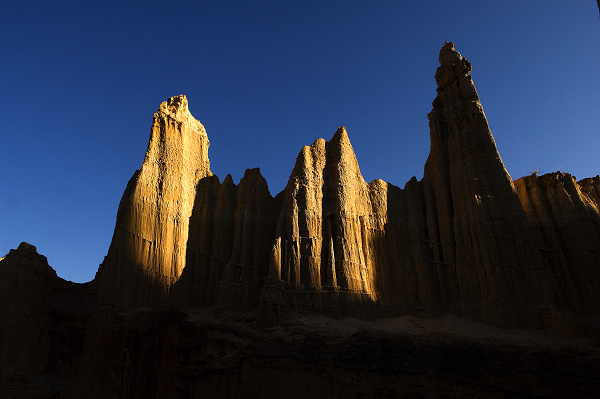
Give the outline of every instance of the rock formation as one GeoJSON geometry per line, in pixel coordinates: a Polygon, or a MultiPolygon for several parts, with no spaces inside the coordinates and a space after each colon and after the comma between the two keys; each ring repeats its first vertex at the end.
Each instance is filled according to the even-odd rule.
{"type": "Polygon", "coordinates": [[[196,194],[196,186],[201,179],[211,175],[208,157],[209,142],[203,125],[190,114],[186,96],[176,96],[162,103],[154,115],[148,148],[141,169],[130,179],[118,209],[116,227],[108,253],[98,273],[100,300],[125,308],[149,305],[159,306],[167,301],[167,288],[179,278],[185,266],[189,224],[196,194]]]}
{"type": "Polygon", "coordinates": [[[528,233],[527,221],[511,180],[499,156],[473,83],[470,77],[471,64],[456,51],[451,43],[446,43],[439,55],[440,66],[436,72],[437,92],[429,118],[430,122],[431,150],[425,166],[423,181],[426,209],[427,228],[433,251],[433,262],[440,278],[440,290],[447,310],[457,309],[460,314],[504,326],[541,326],[541,314],[549,311],[553,305],[548,289],[540,255],[528,233]]]}
{"type": "MultiPolygon", "coordinates": [[[[407,314],[438,316],[449,312],[500,326],[538,328],[549,327],[556,312],[599,313],[595,274],[598,267],[598,232],[597,182],[584,183],[588,194],[578,193],[579,203],[568,208],[573,218],[549,225],[533,218],[551,205],[533,209],[528,195],[539,197],[535,184],[518,184],[518,193],[502,162],[470,75],[471,65],[447,42],[440,51],[436,75],[437,95],[429,115],[431,146],[422,181],[410,180],[403,189],[379,180],[365,183],[345,128],[340,127],[329,142],[319,139],[301,150],[285,190],[273,199],[259,170],[248,170],[237,187],[229,175],[222,183],[209,171],[207,132],[190,114],[185,96],[173,97],[161,105],[154,118],[148,150],[142,167],[131,179],[120,204],[113,242],[98,274],[99,288],[98,302],[122,311],[143,306],[184,308],[217,304],[225,309],[244,310],[259,308],[260,319],[274,321],[292,311],[308,311],[337,316],[373,317],[407,314]],[[583,251],[571,249],[583,242],[589,243],[583,251]]],[[[556,214],[567,212],[561,196],[551,193],[544,203],[555,201],[556,214]]],[[[574,181],[568,190],[578,190],[574,181]]]]}
{"type": "Polygon", "coordinates": [[[38,254],[34,245],[23,242],[0,260],[0,299],[2,306],[0,322],[0,397],[43,397],[43,395],[27,395],[28,390],[22,387],[30,383],[29,378],[33,376],[47,376],[44,378],[32,379],[33,385],[37,386],[33,392],[59,392],[68,391],[77,368],[79,357],[82,351],[85,333],[85,324],[89,316],[96,291],[95,282],[77,284],[60,279],[49,265],[45,256],[38,254]]]}
{"type": "Polygon", "coordinates": [[[179,397],[209,394],[221,397],[241,397],[251,391],[256,397],[293,396],[356,396],[373,397],[423,394],[426,385],[436,393],[459,397],[488,396],[562,396],[600,393],[593,369],[600,356],[597,346],[600,330],[600,177],[579,181],[567,174],[532,175],[513,181],[503,165],[472,80],[470,63],[447,42],[440,52],[436,74],[437,92],[429,118],[431,146],[422,181],[412,178],[402,189],[382,180],[364,181],[346,129],[340,126],[330,141],[320,139],[302,149],[284,191],[273,197],[258,169],[248,169],[237,186],[229,175],[222,182],[209,171],[207,131],[188,111],[186,96],[173,97],[160,105],[153,121],[148,149],[142,166],[130,180],[120,203],[113,240],[94,281],[83,286],[62,281],[29,244],[23,244],[0,261],[0,298],[5,305],[0,330],[2,357],[0,386],[41,386],[39,396],[70,392],[76,397],[179,397]],[[50,387],[39,384],[58,369],[63,377],[50,387]],[[532,329],[515,337],[496,327],[532,329]],[[532,344],[549,334],[564,341],[532,344]],[[490,339],[481,341],[469,329],[481,330],[490,339]],[[360,318],[363,331],[352,330],[360,318]],[[570,338],[583,336],[590,340],[582,342],[570,338]],[[555,361],[547,362],[547,347],[555,361]],[[565,384],[565,374],[577,388],[565,384]],[[355,321],[327,319],[353,317],[355,321]]]}
{"type": "Polygon", "coordinates": [[[529,225],[538,239],[540,251],[544,254],[545,267],[551,278],[551,283],[558,308],[571,311],[581,315],[600,314],[600,275],[598,265],[600,265],[600,195],[600,181],[598,177],[585,179],[578,183],[573,176],[558,172],[540,176],[534,175],[523,177],[514,182],[522,205],[527,215],[529,225]]]}

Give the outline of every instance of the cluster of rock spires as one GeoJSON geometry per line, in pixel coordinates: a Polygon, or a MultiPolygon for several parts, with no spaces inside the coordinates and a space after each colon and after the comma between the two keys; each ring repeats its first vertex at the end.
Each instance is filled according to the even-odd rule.
{"type": "MultiPolygon", "coordinates": [[[[205,307],[253,313],[261,325],[276,325],[298,313],[365,319],[410,315],[432,318],[451,314],[505,328],[545,329],[562,336],[581,336],[596,331],[600,314],[600,177],[580,180],[561,172],[540,176],[532,175],[513,181],[502,163],[471,77],[471,64],[455,50],[453,43],[443,45],[436,74],[437,92],[429,118],[431,145],[422,180],[411,179],[403,189],[381,180],[365,183],[345,128],[340,127],[329,142],[320,139],[302,149],[285,189],[273,198],[259,169],[249,169],[236,187],[229,175],[222,182],[211,173],[208,155],[209,141],[204,127],[189,113],[186,96],[171,97],[154,114],[149,145],[142,167],[130,179],[118,209],[114,238],[94,281],[81,285],[60,281],[43,257],[24,244],[1,260],[0,296],[6,309],[0,322],[2,365],[44,373],[58,347],[71,362],[61,370],[85,385],[99,387],[111,379],[106,362],[120,362],[131,350],[132,343],[115,336],[148,333],[148,316],[124,316],[146,307],[165,320],[158,335],[169,342],[168,325],[180,331],[185,323],[172,313],[205,307]],[[130,324],[141,317],[146,333],[130,324]],[[106,325],[116,326],[107,336],[106,325]],[[24,269],[37,276],[22,275],[24,269]]],[[[149,372],[159,374],[161,365],[149,372]]],[[[148,394],[160,395],[158,388],[148,394]]]]}
{"type": "Polygon", "coordinates": [[[271,320],[292,309],[332,315],[366,317],[405,314],[432,316],[451,313],[505,327],[542,328],[549,325],[551,315],[557,311],[596,315],[600,310],[600,244],[599,179],[587,179],[579,183],[570,176],[558,173],[542,177],[527,176],[513,183],[501,160],[470,76],[471,66],[448,42],[441,51],[436,76],[438,94],[430,114],[431,149],[422,181],[410,180],[403,190],[381,180],[365,183],[345,128],[340,127],[329,142],[319,139],[301,150],[285,190],[273,199],[259,170],[248,170],[237,187],[229,175],[222,183],[210,172],[207,135],[202,125],[189,114],[185,96],[174,97],[162,104],[154,117],[149,147],[141,170],[133,175],[120,204],[113,242],[98,274],[100,300],[122,310],[138,307],[190,307],[217,304],[224,308],[242,310],[260,308],[261,316],[271,320]]]}

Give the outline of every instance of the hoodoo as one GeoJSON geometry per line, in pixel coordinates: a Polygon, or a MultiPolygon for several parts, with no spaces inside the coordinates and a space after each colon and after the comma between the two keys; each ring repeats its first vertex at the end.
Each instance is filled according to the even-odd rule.
{"type": "Polygon", "coordinates": [[[209,141],[204,126],[189,113],[186,96],[175,96],[162,103],[154,115],[147,152],[141,169],[135,172],[128,184],[119,206],[115,231],[108,253],[98,273],[100,299],[123,309],[144,306],[163,306],[167,300],[168,287],[179,278],[185,266],[189,224],[196,195],[196,187],[201,179],[211,176],[208,154],[209,141]]]}
{"type": "Polygon", "coordinates": [[[580,180],[561,172],[512,180],[502,162],[470,74],[472,65],[448,41],[441,49],[436,73],[437,93],[429,118],[431,147],[421,182],[414,177],[401,188],[381,180],[364,181],[346,128],[339,127],[329,142],[321,138],[301,149],[285,189],[273,198],[259,169],[248,169],[237,186],[229,174],[222,182],[211,173],[208,155],[209,140],[203,125],[190,114],[186,96],[175,96],[162,103],[154,116],[145,160],[128,182],[119,206],[112,243],[94,281],[82,285],[62,281],[31,244],[23,243],[0,260],[0,297],[4,306],[0,321],[0,392],[19,397],[369,397],[420,397],[424,395],[455,397],[600,397],[598,377],[600,324],[600,177],[580,180]]]}

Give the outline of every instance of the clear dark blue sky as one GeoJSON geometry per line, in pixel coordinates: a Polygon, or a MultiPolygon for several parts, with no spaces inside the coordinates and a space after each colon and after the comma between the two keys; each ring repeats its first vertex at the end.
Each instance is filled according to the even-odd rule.
{"type": "Polygon", "coordinates": [[[4,254],[24,240],[36,246],[62,278],[80,282],[91,280],[109,247],[119,201],[129,178],[141,165],[147,145],[152,117],[161,102],[174,95],[187,94],[191,113],[205,125],[211,144],[209,152],[212,171],[222,179],[230,172],[237,183],[247,168],[260,167],[273,195],[283,190],[300,149],[320,137],[330,139],[338,126],[346,126],[366,181],[381,178],[401,187],[414,175],[420,180],[429,148],[428,113],[436,93],[434,77],[439,49],[448,40],[474,65],[472,75],[502,157],[513,179],[539,169],[545,173],[562,169],[580,178],[600,174],[600,17],[595,0],[496,1],[160,1],[14,1],[3,4],[0,19],[0,103],[1,148],[0,168],[0,254],[4,254]]]}

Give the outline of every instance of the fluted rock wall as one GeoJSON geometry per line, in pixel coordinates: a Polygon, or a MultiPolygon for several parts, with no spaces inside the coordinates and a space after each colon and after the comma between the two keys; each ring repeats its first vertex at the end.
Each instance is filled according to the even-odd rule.
{"type": "Polygon", "coordinates": [[[531,227],[537,235],[540,245],[540,250],[544,257],[557,304],[560,309],[568,309],[579,314],[600,314],[600,217],[598,195],[600,186],[598,177],[584,180],[578,183],[574,177],[568,174],[558,172],[540,176],[533,175],[519,178],[514,183],[531,227]]]}
{"type": "Polygon", "coordinates": [[[345,129],[340,127],[330,142],[320,139],[302,149],[287,185],[283,193],[283,206],[280,213],[269,265],[269,278],[262,296],[264,304],[289,306],[299,309],[327,312],[355,314],[359,310],[351,302],[374,302],[377,298],[374,269],[371,263],[369,236],[366,230],[372,230],[372,224],[376,222],[374,215],[376,211],[370,199],[368,186],[361,175],[356,158],[345,129]],[[340,305],[340,301],[347,302],[346,306],[340,305]]]}
{"type": "Polygon", "coordinates": [[[437,71],[438,94],[430,114],[431,149],[422,181],[410,180],[403,190],[377,179],[368,185],[363,179],[345,129],[339,129],[330,142],[319,140],[302,150],[284,194],[285,199],[271,256],[270,277],[263,291],[263,308],[274,312],[274,317],[287,308],[322,311],[337,315],[350,315],[411,313],[432,316],[450,312],[504,326],[543,327],[545,314],[554,306],[537,244],[529,234],[526,218],[510,178],[501,160],[470,76],[471,66],[454,48],[450,42],[440,52],[440,66],[437,71]]]}
{"type": "Polygon", "coordinates": [[[199,182],[193,210],[190,220],[189,237],[187,249],[186,266],[181,277],[170,289],[170,301],[173,306],[186,307],[209,305],[217,303],[224,307],[247,310],[257,306],[261,290],[268,271],[268,257],[276,222],[276,200],[270,195],[266,181],[260,173],[259,169],[248,169],[237,187],[229,174],[220,185],[217,176],[204,178],[199,182]]]}
{"type": "Polygon", "coordinates": [[[209,142],[203,125],[190,115],[186,96],[176,96],[162,103],[154,116],[148,148],[141,169],[135,173],[128,184],[119,206],[115,230],[109,251],[99,271],[100,300],[121,307],[143,306],[147,304],[160,305],[166,301],[168,286],[178,279],[185,267],[189,222],[196,194],[196,187],[200,179],[211,175],[208,156],[209,142]]]}
{"type": "Polygon", "coordinates": [[[464,397],[521,394],[562,397],[567,392],[598,392],[593,366],[597,356],[587,347],[573,355],[554,347],[556,363],[548,367],[546,346],[531,360],[528,346],[510,349],[500,344],[482,344],[465,331],[465,320],[457,317],[461,343],[450,349],[437,339],[448,331],[438,327],[424,343],[426,350],[399,328],[391,341],[383,341],[380,329],[364,325],[371,332],[347,339],[345,331],[357,322],[347,322],[342,330],[329,334],[331,318],[317,324],[322,331],[313,334],[313,324],[294,334],[283,330],[302,318],[292,318],[298,312],[369,319],[411,314],[430,318],[450,313],[502,327],[547,328],[561,336],[598,336],[600,320],[600,176],[579,181],[564,172],[511,180],[500,158],[470,74],[471,66],[450,43],[446,43],[440,52],[436,81],[439,87],[429,117],[431,146],[421,182],[413,178],[402,189],[382,180],[364,181],[346,130],[341,126],[328,142],[321,138],[301,150],[285,190],[273,197],[258,169],[248,169],[237,186],[229,175],[222,182],[210,172],[207,136],[203,126],[190,115],[185,96],[172,97],[162,104],[154,116],[148,149],[142,166],[129,181],[118,210],[115,232],[108,253],[93,282],[79,286],[59,279],[43,257],[25,242],[0,260],[0,301],[3,305],[0,326],[0,391],[22,386],[42,397],[73,391],[73,397],[191,396],[207,394],[246,397],[249,391],[290,396],[302,391],[295,378],[298,374],[318,384],[320,395],[363,392],[366,386],[372,396],[424,391],[433,384],[446,394],[449,386],[464,397]],[[205,306],[248,312],[235,322],[226,317],[214,325],[205,306]],[[395,375],[381,373],[400,357],[419,360],[422,368],[416,375],[413,363],[398,368],[395,375]],[[272,329],[255,328],[254,319],[272,323],[289,315],[292,322],[272,329]],[[571,382],[580,377],[585,384],[573,391],[557,379],[567,371],[571,382]],[[489,350],[504,359],[497,370],[481,360],[489,350]],[[366,353],[378,355],[352,364],[346,361],[366,353]],[[481,348],[466,355],[467,362],[451,362],[475,346],[481,348]],[[532,386],[519,386],[521,374],[526,373],[532,386]],[[395,390],[379,392],[378,378],[395,390]],[[446,374],[457,367],[467,367],[467,374],[446,374]],[[486,384],[481,385],[481,364],[488,371],[486,384]],[[498,372],[513,380],[510,390],[498,372]],[[321,378],[324,369],[334,377],[321,378]]]}

